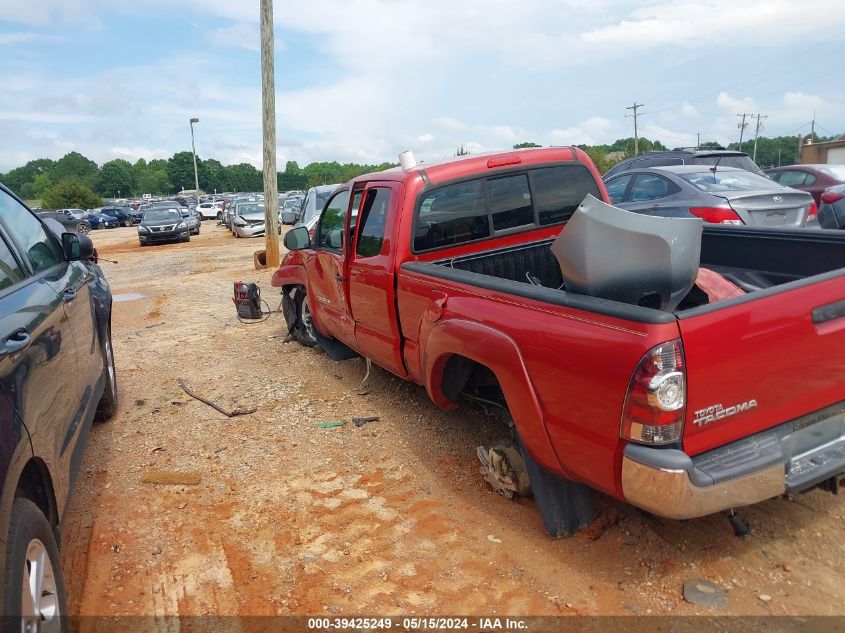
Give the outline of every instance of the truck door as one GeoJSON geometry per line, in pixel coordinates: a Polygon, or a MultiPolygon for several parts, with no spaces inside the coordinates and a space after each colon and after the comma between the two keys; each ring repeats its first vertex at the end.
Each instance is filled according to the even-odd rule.
{"type": "Polygon", "coordinates": [[[393,261],[396,249],[395,240],[397,219],[399,215],[403,189],[401,184],[390,182],[371,182],[366,185],[354,233],[355,238],[350,248],[348,269],[350,306],[355,330],[355,348],[381,366],[400,376],[407,376],[401,353],[401,335],[399,331],[396,304],[393,261]]]}
{"type": "Polygon", "coordinates": [[[315,256],[311,262],[308,277],[310,284],[309,290],[311,310],[317,324],[322,332],[350,344],[354,341],[354,330],[347,303],[343,285],[344,253],[348,240],[344,239],[346,223],[346,216],[350,193],[347,188],[337,192],[327,201],[315,231],[315,256]]]}

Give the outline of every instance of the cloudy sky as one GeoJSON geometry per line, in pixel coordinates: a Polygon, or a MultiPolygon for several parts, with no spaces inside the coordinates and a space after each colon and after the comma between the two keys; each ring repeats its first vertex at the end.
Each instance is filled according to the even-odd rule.
{"type": "MultiPolygon", "coordinates": [[[[736,113],[766,113],[764,135],[807,133],[815,111],[819,134],[845,133],[845,59],[840,51],[845,25],[842,0],[292,0],[275,0],[279,162],[331,160],[378,163],[410,147],[422,158],[449,156],[462,144],[472,152],[504,148],[526,139],[545,144],[603,143],[633,134],[626,106],[643,102],[640,134],[672,146],[695,145],[696,134],[726,143],[738,137],[736,113]]],[[[112,158],[165,157],[190,147],[189,117],[198,116],[197,153],[229,163],[261,163],[260,72],[257,0],[0,0],[0,171],[43,156],[56,159],[74,149],[101,163],[112,158]]]]}

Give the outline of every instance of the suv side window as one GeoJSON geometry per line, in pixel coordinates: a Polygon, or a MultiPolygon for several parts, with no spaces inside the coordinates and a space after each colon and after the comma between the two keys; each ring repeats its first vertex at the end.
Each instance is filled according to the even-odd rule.
{"type": "Polygon", "coordinates": [[[0,292],[24,279],[25,275],[5,240],[0,237],[0,292]]]}
{"type": "Polygon", "coordinates": [[[22,248],[36,274],[47,270],[64,261],[63,255],[54,241],[41,223],[32,213],[4,191],[0,190],[0,219],[22,248]]]}
{"type": "Polygon", "coordinates": [[[387,215],[390,203],[391,190],[386,188],[373,188],[368,191],[361,213],[361,220],[362,224],[356,247],[356,255],[360,258],[380,255],[385,241],[385,230],[387,215]]]}
{"type": "Polygon", "coordinates": [[[611,179],[605,183],[608,194],[613,204],[617,204],[623,202],[626,189],[632,177],[632,174],[625,174],[611,179]]]}
{"type": "Polygon", "coordinates": [[[325,248],[333,250],[340,250],[343,245],[343,232],[346,212],[349,201],[350,193],[348,189],[334,195],[327,203],[319,223],[318,248],[325,248]]]}
{"type": "Polygon", "coordinates": [[[628,198],[630,202],[657,200],[673,193],[671,183],[665,179],[659,176],[651,174],[638,174],[635,179],[628,198]]]}

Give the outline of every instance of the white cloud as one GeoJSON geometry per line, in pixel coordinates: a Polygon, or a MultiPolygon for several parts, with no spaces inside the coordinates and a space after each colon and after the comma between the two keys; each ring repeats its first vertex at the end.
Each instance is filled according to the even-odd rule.
{"type": "Polygon", "coordinates": [[[599,144],[607,141],[609,134],[618,126],[614,122],[602,117],[591,117],[578,125],[570,127],[554,129],[549,133],[549,137],[553,144],[577,145],[578,144],[599,144]]]}
{"type": "Polygon", "coordinates": [[[260,37],[258,29],[253,23],[239,22],[230,26],[214,29],[205,33],[205,37],[212,45],[224,48],[241,48],[253,52],[258,52],[260,49],[260,37]]]}
{"type": "Polygon", "coordinates": [[[449,132],[462,132],[466,130],[468,126],[464,123],[454,118],[447,116],[439,116],[431,120],[433,124],[443,130],[449,132]]]}
{"type": "Polygon", "coordinates": [[[426,143],[430,142],[434,140],[434,136],[430,133],[426,133],[417,137],[417,140],[421,142],[426,143]]]}
{"type": "Polygon", "coordinates": [[[717,106],[722,109],[735,112],[740,114],[745,113],[753,113],[759,108],[752,97],[736,98],[725,92],[720,92],[717,97],[716,102],[717,106]]]}
{"type": "Polygon", "coordinates": [[[681,106],[681,115],[689,117],[696,117],[700,115],[699,110],[693,105],[685,101],[681,106]]]}

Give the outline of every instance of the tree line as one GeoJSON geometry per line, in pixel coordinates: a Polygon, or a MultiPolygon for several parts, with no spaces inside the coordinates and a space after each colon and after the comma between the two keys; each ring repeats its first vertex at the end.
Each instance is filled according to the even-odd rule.
{"type": "MultiPolygon", "coordinates": [[[[146,193],[154,195],[171,195],[181,190],[194,188],[193,156],[191,152],[176,152],[168,159],[138,160],[134,163],[123,159],[110,160],[101,166],[77,152],[70,152],[57,161],[44,158],[33,160],[0,176],[0,181],[25,200],[37,200],[49,208],[74,207],[90,208],[103,205],[101,198],[136,197],[146,193]]],[[[345,182],[360,175],[393,167],[393,162],[374,165],[332,162],[313,162],[301,168],[296,161],[287,161],[284,171],[277,173],[279,191],[303,190],[316,185],[345,182]]],[[[214,159],[202,159],[197,157],[197,169],[200,188],[206,192],[235,192],[258,191],[263,189],[262,172],[249,163],[225,165],[214,159]]],[[[761,167],[795,164],[798,150],[798,138],[793,136],[758,137],[756,161],[761,167]]],[[[616,163],[634,155],[634,138],[618,139],[611,144],[579,145],[592,159],[600,173],[604,173],[616,163]]],[[[640,153],[669,149],[659,141],[640,137],[638,144],[640,153]]],[[[753,140],[745,140],[742,145],[731,143],[728,148],[753,154],[753,140]]],[[[836,136],[823,137],[813,134],[813,143],[835,140],[836,136]]],[[[706,149],[720,147],[715,141],[704,141],[698,147],[706,149]]],[[[529,141],[513,145],[514,149],[541,146],[529,141]]],[[[464,155],[469,153],[462,145],[455,155],[464,155]]]]}
{"type": "MultiPolygon", "coordinates": [[[[100,206],[100,198],[137,197],[146,193],[154,195],[172,195],[184,189],[194,189],[194,175],[193,156],[191,152],[177,152],[170,159],[138,160],[134,163],[123,159],[112,160],[100,165],[77,152],[70,152],[57,161],[44,158],[33,160],[0,176],[0,181],[25,200],[39,200],[51,209],[58,200],[79,199],[79,203],[58,206],[100,206]]],[[[392,163],[373,165],[331,162],[315,162],[301,168],[295,161],[287,161],[284,171],[277,174],[279,191],[304,190],[311,186],[343,182],[360,175],[393,167],[392,163]]],[[[261,191],[263,187],[262,172],[249,163],[224,165],[217,160],[197,158],[197,172],[200,189],[209,193],[261,191]]]]}

